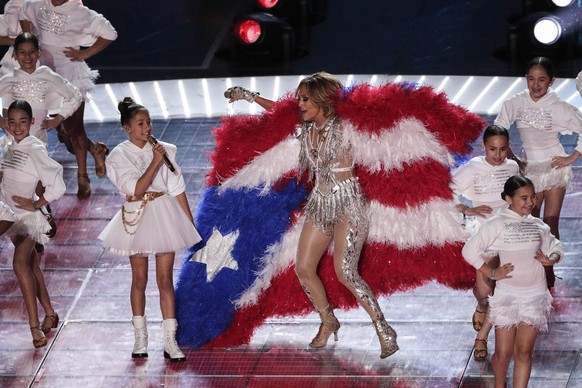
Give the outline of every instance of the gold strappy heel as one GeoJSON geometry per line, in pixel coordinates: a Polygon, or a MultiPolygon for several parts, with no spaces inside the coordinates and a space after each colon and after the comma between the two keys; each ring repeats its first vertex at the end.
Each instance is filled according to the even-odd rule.
{"type": "Polygon", "coordinates": [[[315,348],[320,348],[326,345],[328,340],[332,333],[334,334],[334,340],[338,342],[338,337],[337,333],[341,325],[338,320],[335,316],[331,307],[329,305],[326,309],[319,313],[320,315],[321,323],[318,332],[309,345],[310,347],[315,348]]]}
{"type": "Polygon", "coordinates": [[[34,327],[30,327],[30,328],[33,338],[32,342],[34,347],[38,349],[43,347],[47,345],[47,339],[43,332],[38,325],[34,327]],[[39,332],[42,337],[36,338],[34,336],[36,332],[39,332]]]}

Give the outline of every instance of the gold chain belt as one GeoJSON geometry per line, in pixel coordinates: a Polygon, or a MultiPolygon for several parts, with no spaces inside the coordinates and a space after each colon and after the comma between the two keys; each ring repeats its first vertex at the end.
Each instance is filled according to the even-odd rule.
{"type": "Polygon", "coordinates": [[[126,195],[126,202],[136,202],[140,201],[142,202],[140,206],[137,210],[133,211],[127,211],[124,205],[122,205],[122,221],[124,228],[125,232],[129,235],[134,235],[137,229],[137,227],[142,217],[144,208],[148,201],[152,201],[157,198],[165,194],[164,192],[147,192],[142,196],[134,196],[126,195]],[[128,214],[135,214],[133,220],[128,220],[127,217],[128,214]],[[136,228],[132,231],[130,231],[129,228],[136,228]]]}

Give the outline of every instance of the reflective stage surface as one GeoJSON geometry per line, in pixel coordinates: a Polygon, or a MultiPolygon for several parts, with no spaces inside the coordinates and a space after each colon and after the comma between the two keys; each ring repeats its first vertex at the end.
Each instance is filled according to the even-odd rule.
{"type": "MultiPolygon", "coordinates": [[[[400,351],[385,360],[379,358],[379,342],[364,310],[336,311],[342,324],[338,341],[321,350],[310,350],[307,345],[318,329],[319,319],[314,315],[269,321],[258,330],[249,345],[228,349],[197,350],[184,348],[188,362],[171,364],[164,360],[159,306],[154,271],[150,270],[147,309],[150,335],[149,359],[132,360],[133,333],[129,300],[131,274],[128,259],[104,251],[97,239],[98,234],[121,205],[122,199],[107,179],[99,180],[90,172],[93,194],[88,200],[80,201],[76,199],[76,169],[74,159],[50,132],[50,154],[64,165],[68,189],[66,195],[52,206],[59,228],[58,234],[46,247],[41,259],[50,294],[61,319],[58,329],[51,331],[47,348],[36,350],[32,347],[26,312],[12,268],[13,246],[4,239],[0,245],[0,387],[156,387],[457,387],[493,387],[491,362],[474,362],[472,351],[475,333],[470,321],[475,305],[471,292],[454,291],[433,283],[408,293],[400,293],[380,300],[389,322],[398,331],[400,351]]],[[[555,300],[550,332],[539,337],[535,350],[530,387],[582,387],[582,363],[580,356],[582,334],[582,173],[580,160],[574,168],[575,179],[562,211],[561,232],[567,256],[555,269],[559,278],[554,292],[555,300]]],[[[214,147],[210,129],[217,124],[217,119],[187,119],[155,120],[154,132],[158,138],[179,145],[178,161],[183,168],[191,207],[195,209],[202,189],[208,153],[214,147]]],[[[125,134],[116,123],[93,123],[87,128],[91,137],[112,147],[126,139],[125,134]]],[[[493,333],[489,339],[490,360],[494,339],[493,333]]],[[[180,267],[182,257],[178,257],[175,264],[176,274],[180,267]]]]}

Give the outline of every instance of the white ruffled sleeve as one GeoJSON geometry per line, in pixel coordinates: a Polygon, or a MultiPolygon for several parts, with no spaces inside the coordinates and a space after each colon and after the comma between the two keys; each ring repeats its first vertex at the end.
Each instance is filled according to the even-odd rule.
{"type": "Polygon", "coordinates": [[[483,256],[486,250],[492,246],[503,230],[503,222],[497,222],[496,217],[487,221],[479,228],[477,232],[470,237],[463,247],[462,252],[465,261],[478,270],[485,263],[483,256]]]}
{"type": "Polygon", "coordinates": [[[67,189],[63,177],[63,166],[48,156],[48,153],[44,145],[40,144],[35,146],[33,152],[30,153],[36,168],[40,180],[45,189],[43,196],[49,203],[54,201],[62,197],[67,189]]]}

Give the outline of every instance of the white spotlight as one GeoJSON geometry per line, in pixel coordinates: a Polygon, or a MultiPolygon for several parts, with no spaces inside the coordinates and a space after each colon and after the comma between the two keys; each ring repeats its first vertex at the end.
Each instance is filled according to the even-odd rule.
{"type": "Polygon", "coordinates": [[[565,7],[569,6],[574,3],[575,0],[552,0],[552,1],[556,6],[561,7],[565,7]]]}
{"type": "Polygon", "coordinates": [[[539,42],[543,44],[550,45],[556,42],[560,37],[562,32],[562,28],[559,22],[556,18],[552,17],[543,17],[537,21],[534,27],[534,36],[539,42]]]}

